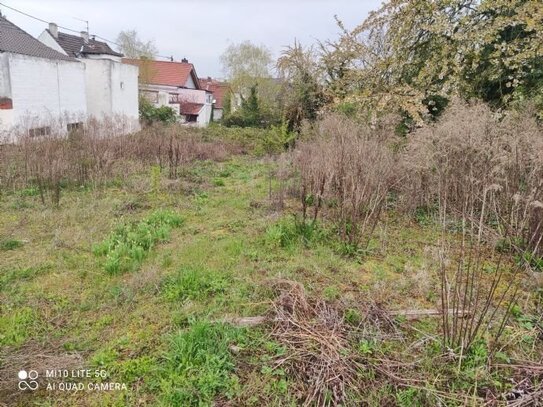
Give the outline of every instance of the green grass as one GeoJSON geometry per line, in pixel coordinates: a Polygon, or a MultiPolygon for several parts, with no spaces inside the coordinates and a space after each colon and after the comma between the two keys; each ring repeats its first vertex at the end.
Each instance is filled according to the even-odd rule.
{"type": "Polygon", "coordinates": [[[22,307],[8,314],[0,316],[0,346],[17,346],[21,344],[34,333],[33,326],[35,322],[36,316],[35,312],[30,307],[22,307]]]}
{"type": "Polygon", "coordinates": [[[204,300],[210,296],[216,295],[225,292],[228,286],[228,283],[225,277],[204,267],[189,267],[181,270],[177,273],[167,277],[163,285],[162,291],[165,298],[169,301],[183,301],[187,299],[194,300],[204,300]]]}
{"type": "Polygon", "coordinates": [[[23,246],[23,242],[13,239],[3,239],[5,240],[0,240],[0,251],[4,251],[13,250],[19,248],[23,246]]]}
{"type": "Polygon", "coordinates": [[[234,373],[235,361],[230,349],[231,345],[243,345],[245,338],[242,330],[223,324],[214,324],[204,321],[197,321],[186,330],[172,335],[169,341],[169,349],[164,356],[166,361],[160,380],[161,401],[163,405],[196,406],[212,406],[216,395],[221,394],[227,398],[232,398],[239,390],[239,380],[234,373]]]}
{"type": "Polygon", "coordinates": [[[108,273],[113,274],[136,270],[140,265],[151,249],[158,243],[167,241],[170,236],[172,228],[179,227],[183,223],[183,219],[177,214],[167,211],[156,211],[147,218],[137,223],[122,224],[118,226],[110,236],[101,243],[94,246],[93,251],[95,255],[106,257],[104,268],[108,273]]]}

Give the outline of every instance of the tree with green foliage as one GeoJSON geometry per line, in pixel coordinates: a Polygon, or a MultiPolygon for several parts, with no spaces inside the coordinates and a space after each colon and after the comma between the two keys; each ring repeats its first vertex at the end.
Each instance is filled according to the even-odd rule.
{"type": "Polygon", "coordinates": [[[250,88],[249,95],[247,98],[242,100],[241,107],[234,112],[226,116],[223,121],[226,126],[230,127],[234,126],[239,127],[268,127],[275,123],[261,106],[258,94],[257,84],[250,88]]]}
{"type": "Polygon", "coordinates": [[[263,80],[271,77],[271,68],[272,62],[271,51],[263,45],[258,46],[248,41],[237,44],[231,44],[220,57],[224,72],[234,92],[239,94],[243,97],[247,97],[252,87],[260,84],[263,80]]]}
{"type": "Polygon", "coordinates": [[[337,41],[322,45],[323,54],[322,59],[328,82],[327,90],[336,103],[354,103],[366,110],[378,112],[393,109],[404,113],[416,122],[420,122],[440,112],[450,97],[455,94],[465,98],[479,98],[498,108],[506,107],[516,100],[537,97],[543,90],[543,58],[541,45],[543,41],[543,2],[531,0],[440,0],[429,2],[425,0],[389,0],[377,11],[372,13],[362,24],[350,32],[339,23],[343,33],[337,41]]]}
{"type": "Polygon", "coordinates": [[[242,107],[242,111],[246,118],[248,126],[258,127],[261,117],[261,113],[257,93],[257,87],[256,85],[252,87],[251,86],[249,98],[243,102],[242,107]]]}
{"type": "Polygon", "coordinates": [[[318,66],[315,53],[312,47],[304,49],[300,43],[295,42],[293,46],[284,50],[277,62],[277,68],[283,81],[283,87],[282,91],[283,99],[284,118],[290,131],[299,130],[304,120],[315,121],[319,111],[325,105],[325,97],[322,85],[320,68],[318,66]]]}
{"type": "Polygon", "coordinates": [[[230,90],[229,90],[224,94],[223,99],[223,118],[228,116],[231,114],[232,108],[232,94],[230,90]]]}
{"type": "MultiPolygon", "coordinates": [[[[229,83],[236,102],[243,104],[244,100],[250,97],[252,88],[256,86],[258,90],[259,99],[261,110],[266,113],[266,116],[279,116],[279,108],[278,104],[279,86],[277,82],[272,76],[272,60],[271,51],[266,47],[262,45],[258,46],[248,41],[237,44],[231,44],[220,57],[225,75],[229,83]]],[[[240,106],[233,106],[234,110],[240,106]]]]}

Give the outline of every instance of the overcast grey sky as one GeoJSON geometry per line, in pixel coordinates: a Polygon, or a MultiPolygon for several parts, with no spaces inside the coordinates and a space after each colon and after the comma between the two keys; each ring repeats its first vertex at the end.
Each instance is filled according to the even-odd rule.
{"type": "MultiPolygon", "coordinates": [[[[135,29],[143,39],[153,39],[161,55],[173,55],[177,61],[184,57],[194,63],[200,76],[222,76],[219,57],[229,44],[250,40],[254,43],[268,45],[275,57],[296,38],[304,44],[314,43],[316,39],[323,40],[336,38],[338,31],[334,18],[336,14],[349,29],[362,22],[370,11],[379,7],[382,0],[182,0],[178,1],[156,0],[94,0],[90,1],[46,0],[0,0],[0,2],[48,21],[80,31],[85,29],[85,24],[75,18],[89,20],[91,34],[96,34],[114,41],[120,30],[135,29]]],[[[3,14],[14,23],[36,37],[47,25],[22,15],[0,5],[3,14]]]]}

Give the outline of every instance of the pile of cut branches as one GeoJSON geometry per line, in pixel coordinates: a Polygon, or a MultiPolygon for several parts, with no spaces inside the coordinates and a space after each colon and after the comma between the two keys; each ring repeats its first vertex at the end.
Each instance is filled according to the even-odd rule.
{"type": "Polygon", "coordinates": [[[348,342],[348,329],[344,323],[342,313],[323,301],[310,302],[307,299],[302,285],[293,281],[281,280],[273,284],[280,294],[274,304],[275,319],[272,337],[288,348],[286,354],[277,358],[275,368],[282,368],[302,386],[301,391],[304,406],[313,405],[322,406],[343,404],[348,401],[347,393],[361,390],[356,382],[357,372],[363,365],[350,350],[348,342]]]}

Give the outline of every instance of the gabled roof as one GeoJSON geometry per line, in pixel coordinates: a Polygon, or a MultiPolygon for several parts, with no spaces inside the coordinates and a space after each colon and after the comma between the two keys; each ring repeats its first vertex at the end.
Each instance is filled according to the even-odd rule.
{"type": "Polygon", "coordinates": [[[60,60],[75,61],[75,60],[47,46],[0,15],[0,52],[6,52],[26,55],[36,57],[60,60]]]}
{"type": "Polygon", "coordinates": [[[223,109],[223,99],[226,93],[230,91],[230,86],[226,83],[218,81],[214,79],[207,77],[209,78],[200,78],[199,80],[201,88],[208,91],[212,92],[215,100],[215,104],[214,107],[218,109],[223,109]]]}
{"type": "Polygon", "coordinates": [[[90,38],[89,37],[88,43],[80,36],[58,32],[58,37],[55,37],[47,28],[47,31],[67,54],[72,57],[77,57],[83,54],[103,54],[121,57],[123,55],[111,49],[107,43],[90,38]]]}
{"type": "Polygon", "coordinates": [[[144,82],[154,85],[161,85],[179,87],[185,87],[189,77],[192,77],[194,84],[195,82],[196,89],[200,89],[198,80],[193,63],[179,62],[161,61],[146,59],[123,59],[123,62],[134,65],[139,66],[140,70],[140,75],[145,75],[144,82]]]}

